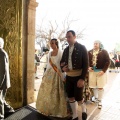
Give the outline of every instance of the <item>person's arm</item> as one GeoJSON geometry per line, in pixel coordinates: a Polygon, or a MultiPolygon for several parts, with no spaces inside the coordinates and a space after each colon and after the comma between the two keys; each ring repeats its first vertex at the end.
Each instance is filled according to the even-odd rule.
{"type": "Polygon", "coordinates": [[[91,51],[92,50],[88,51],[88,59],[89,57],[88,64],[88,70],[89,72],[93,72],[94,70],[93,71],[93,66],[91,64],[91,52],[90,54],[91,51]]]}
{"type": "Polygon", "coordinates": [[[1,88],[5,78],[5,57],[6,56],[2,55],[0,57],[0,90],[1,88]]]}
{"type": "Polygon", "coordinates": [[[65,50],[64,49],[60,62],[60,66],[62,71],[63,73],[64,71],[62,69],[63,69],[65,62],[65,56],[64,58],[65,54],[65,50]]]}
{"type": "Polygon", "coordinates": [[[80,77],[80,79],[85,80],[86,75],[88,71],[88,53],[85,47],[86,46],[83,46],[83,50],[82,59],[82,73],[80,77]]]}
{"type": "Polygon", "coordinates": [[[117,57],[116,53],[113,58],[116,62],[117,57]]]}
{"type": "Polygon", "coordinates": [[[49,66],[49,61],[50,53],[51,52],[47,53],[46,58],[46,64],[44,73],[45,75],[45,73],[48,69],[50,65],[49,66]]]}
{"type": "Polygon", "coordinates": [[[104,68],[101,70],[105,73],[106,72],[110,64],[110,60],[108,52],[105,50],[104,49],[105,62],[104,68]]]}
{"type": "Polygon", "coordinates": [[[80,87],[84,87],[85,83],[85,78],[88,71],[88,53],[85,47],[83,45],[83,49],[82,60],[82,73],[80,77],[80,78],[77,83],[77,87],[82,88],[80,87]]]}

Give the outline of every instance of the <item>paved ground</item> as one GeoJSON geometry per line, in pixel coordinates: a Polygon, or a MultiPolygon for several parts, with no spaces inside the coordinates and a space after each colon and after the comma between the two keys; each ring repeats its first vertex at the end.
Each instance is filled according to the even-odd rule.
{"type": "MultiPolygon", "coordinates": [[[[108,73],[108,82],[104,90],[105,91],[104,93],[103,102],[103,106],[101,110],[97,108],[97,103],[87,103],[88,119],[89,120],[120,120],[120,73],[111,72],[113,73],[108,73]]],[[[41,79],[35,79],[35,100],[39,89],[39,88],[41,81],[42,73],[39,72],[38,77],[41,79]]],[[[79,120],[81,120],[81,108],[78,108],[79,120]]],[[[38,68],[38,72],[39,71],[43,68],[38,68]]],[[[35,106],[35,103],[33,103],[32,106],[35,106]]],[[[58,120],[57,118],[56,120],[58,120]]]]}
{"type": "Polygon", "coordinates": [[[89,104],[87,105],[88,111],[88,120],[120,120],[120,74],[116,73],[108,73],[108,82],[106,88],[105,86],[105,91],[103,99],[103,107],[100,111],[97,107],[97,104],[89,104]]]}

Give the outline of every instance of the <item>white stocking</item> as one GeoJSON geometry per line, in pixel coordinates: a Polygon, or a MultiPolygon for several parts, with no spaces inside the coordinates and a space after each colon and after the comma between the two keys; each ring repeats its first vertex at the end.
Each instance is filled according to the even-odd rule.
{"type": "Polygon", "coordinates": [[[73,113],[72,117],[73,119],[78,117],[77,111],[78,105],[76,101],[72,101],[74,102],[70,102],[70,105],[73,113]]]}
{"type": "Polygon", "coordinates": [[[98,98],[98,89],[97,88],[93,88],[93,91],[95,98],[98,98]]]}
{"type": "Polygon", "coordinates": [[[98,100],[101,101],[103,96],[103,91],[105,90],[101,89],[103,90],[98,89],[98,100]]]}

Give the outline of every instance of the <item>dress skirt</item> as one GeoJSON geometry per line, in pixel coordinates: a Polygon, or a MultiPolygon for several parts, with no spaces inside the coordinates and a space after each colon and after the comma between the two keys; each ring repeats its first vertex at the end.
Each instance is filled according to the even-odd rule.
{"type": "Polygon", "coordinates": [[[49,68],[51,69],[47,70],[45,75],[43,76],[41,85],[39,90],[37,99],[36,103],[36,107],[39,112],[43,114],[48,116],[61,117],[63,118],[68,116],[67,109],[67,105],[66,96],[64,88],[64,84],[60,77],[59,77],[58,73],[57,73],[52,69],[54,68],[49,68]]]}

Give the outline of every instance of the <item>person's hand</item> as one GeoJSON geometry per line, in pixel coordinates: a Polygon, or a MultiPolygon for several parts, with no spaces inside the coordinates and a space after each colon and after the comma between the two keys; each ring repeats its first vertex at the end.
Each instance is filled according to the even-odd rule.
{"type": "Polygon", "coordinates": [[[84,87],[84,85],[85,81],[83,79],[79,79],[77,83],[77,87],[82,88],[80,87],[84,87]]]}
{"type": "Polygon", "coordinates": [[[64,72],[68,72],[69,70],[68,65],[65,65],[62,69],[64,72]]]}
{"type": "Polygon", "coordinates": [[[42,77],[43,80],[44,76],[44,74],[42,77]]]}
{"type": "Polygon", "coordinates": [[[93,72],[94,71],[92,67],[90,67],[87,69],[91,72],[93,72]]]}
{"type": "Polygon", "coordinates": [[[62,66],[66,65],[65,64],[65,62],[63,62],[59,65],[62,66]]]}
{"type": "Polygon", "coordinates": [[[63,82],[66,83],[66,78],[65,79],[64,77],[63,82]]]}
{"type": "Polygon", "coordinates": [[[103,71],[99,71],[101,72],[98,72],[97,76],[101,76],[105,73],[103,71]]]}

